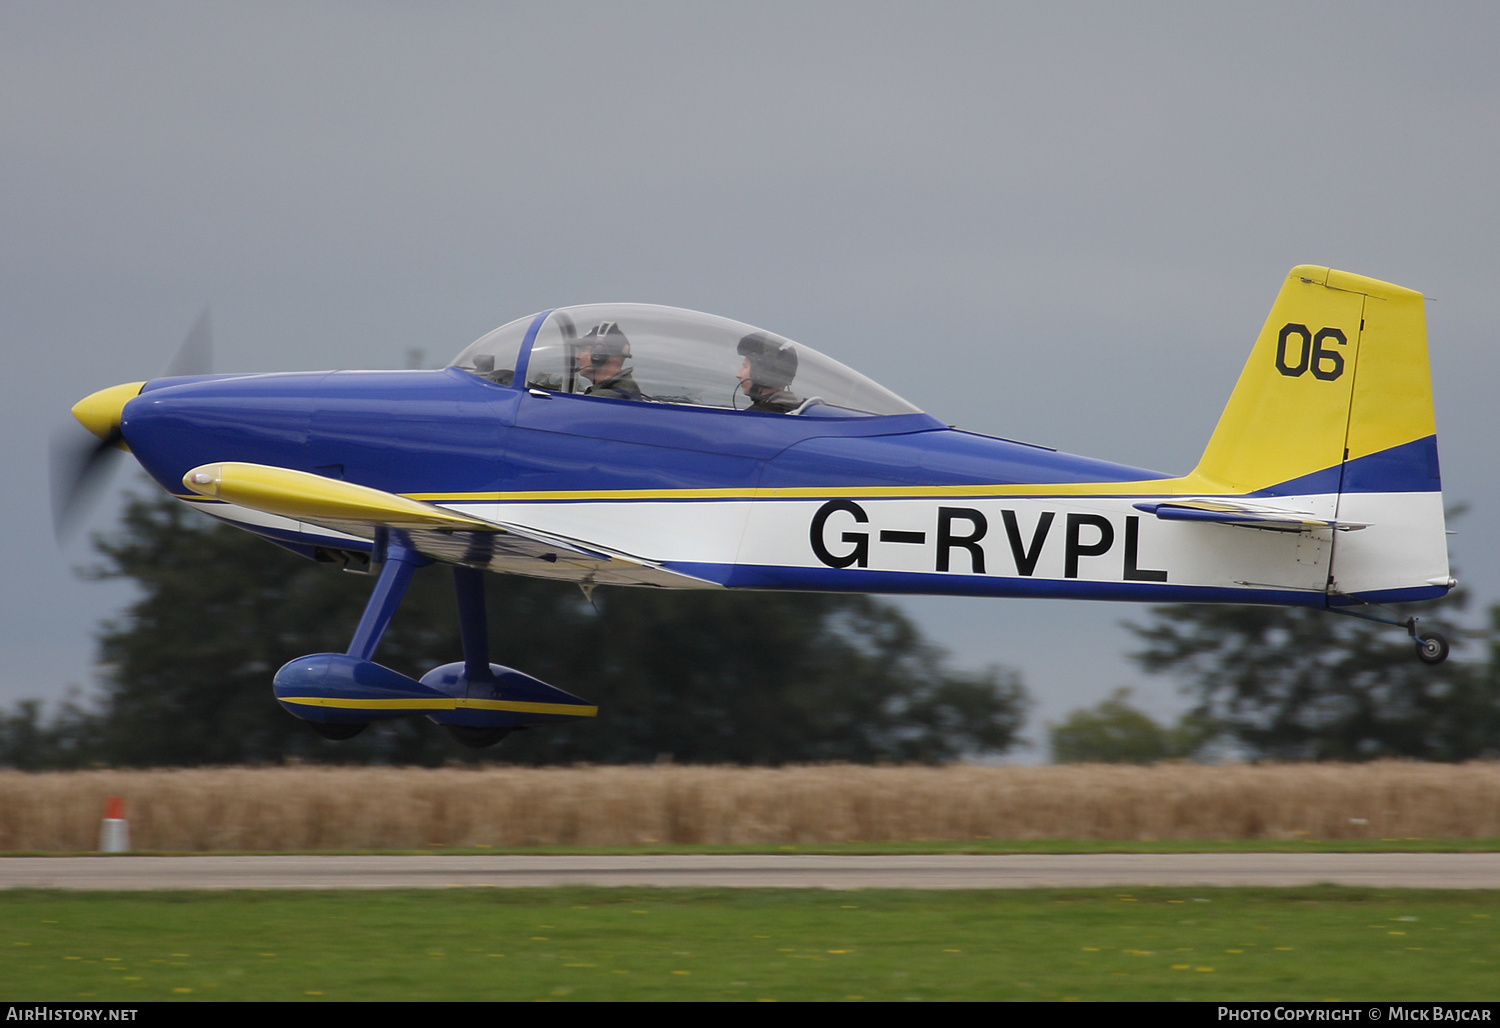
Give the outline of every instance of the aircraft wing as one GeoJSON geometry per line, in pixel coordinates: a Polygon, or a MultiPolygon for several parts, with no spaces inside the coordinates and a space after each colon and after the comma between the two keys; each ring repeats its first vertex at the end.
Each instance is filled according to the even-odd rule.
{"type": "Polygon", "coordinates": [[[496,571],[594,584],[650,585],[668,588],[703,588],[717,585],[667,568],[659,562],[530,527],[479,518],[388,492],[292,469],[241,462],[226,462],[195,467],[182,480],[193,494],[367,539],[378,528],[399,529],[417,551],[439,560],[496,571]]]}
{"type": "Polygon", "coordinates": [[[1319,530],[1354,531],[1368,527],[1368,523],[1321,518],[1311,514],[1220,499],[1174,499],[1170,500],[1134,503],[1134,507],[1161,520],[1190,521],[1224,524],[1239,527],[1275,531],[1308,532],[1319,530]]]}

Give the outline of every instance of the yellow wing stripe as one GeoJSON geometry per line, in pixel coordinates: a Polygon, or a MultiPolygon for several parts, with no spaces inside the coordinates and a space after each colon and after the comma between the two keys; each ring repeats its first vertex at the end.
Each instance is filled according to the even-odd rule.
{"type": "Polygon", "coordinates": [[[194,493],[268,513],[300,520],[362,521],[402,528],[450,528],[495,531],[494,525],[403,496],[291,469],[239,462],[227,462],[196,467],[183,476],[183,484],[194,493]]]}
{"type": "Polygon", "coordinates": [[[458,710],[462,709],[502,711],[518,713],[583,717],[597,716],[597,706],[578,704],[563,704],[457,698],[404,698],[382,699],[339,698],[308,696],[304,697],[280,697],[281,702],[313,707],[378,710],[458,710]]]}

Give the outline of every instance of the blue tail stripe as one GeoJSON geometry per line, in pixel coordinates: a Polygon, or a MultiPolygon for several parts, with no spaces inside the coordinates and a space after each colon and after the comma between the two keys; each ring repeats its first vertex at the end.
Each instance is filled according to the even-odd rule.
{"type": "Polygon", "coordinates": [[[1307,495],[1339,492],[1352,493],[1434,492],[1442,491],[1436,435],[1434,435],[1349,461],[1342,466],[1342,490],[1340,490],[1340,467],[1327,468],[1259,491],[1255,495],[1307,495]]]}

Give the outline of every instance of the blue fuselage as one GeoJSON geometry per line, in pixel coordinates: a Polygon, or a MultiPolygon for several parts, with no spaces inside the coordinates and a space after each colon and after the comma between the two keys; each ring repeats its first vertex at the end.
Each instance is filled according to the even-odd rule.
{"type": "Polygon", "coordinates": [[[182,474],[206,462],[241,461],[302,470],[395,493],[462,496],[477,493],[799,488],[976,485],[1135,481],[1166,477],[1156,472],[1058,453],[1050,449],[951,429],[926,413],[874,417],[819,405],[798,416],[534,392],[495,384],[454,368],[437,371],[298,373],[153,380],[124,408],[123,432],[136,458],[166,490],[183,495],[182,474]]]}

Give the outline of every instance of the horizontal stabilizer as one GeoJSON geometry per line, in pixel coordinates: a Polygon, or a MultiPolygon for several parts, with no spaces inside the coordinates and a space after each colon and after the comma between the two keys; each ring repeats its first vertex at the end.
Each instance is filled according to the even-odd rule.
{"type": "Polygon", "coordinates": [[[1274,531],[1308,532],[1319,530],[1354,531],[1368,527],[1368,523],[1324,519],[1308,514],[1215,499],[1175,499],[1171,501],[1135,503],[1135,508],[1165,521],[1195,521],[1274,531]]]}

